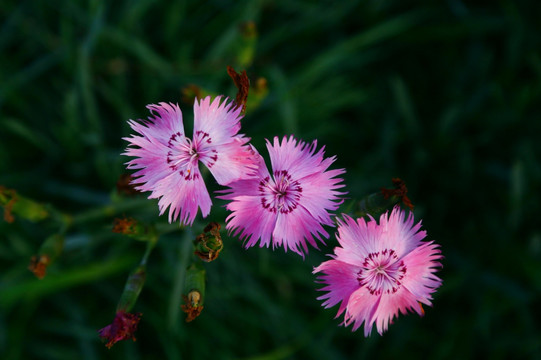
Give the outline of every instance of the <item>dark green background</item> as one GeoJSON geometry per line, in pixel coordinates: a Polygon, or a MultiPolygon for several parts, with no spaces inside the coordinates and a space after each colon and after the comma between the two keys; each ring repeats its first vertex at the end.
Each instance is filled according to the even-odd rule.
{"type": "MultiPolygon", "coordinates": [[[[225,236],[225,250],[218,260],[206,265],[208,280],[204,312],[194,323],[185,324],[177,291],[189,256],[190,240],[207,224],[199,217],[192,229],[178,229],[163,236],[149,259],[148,279],[134,310],[144,313],[135,342],[126,341],[106,350],[95,331],[111,322],[125,279],[144,251],[144,244],[110,232],[113,216],[99,216],[69,230],[64,253],[40,282],[26,268],[44,238],[58,230],[50,220],[35,224],[18,218],[14,224],[0,223],[0,358],[5,359],[207,359],[480,358],[540,358],[541,231],[540,226],[541,174],[539,137],[541,133],[541,10],[536,1],[292,1],[288,0],[216,1],[1,1],[0,6],[0,184],[70,214],[85,214],[108,205],[127,158],[119,156],[127,144],[120,138],[132,133],[125,121],[148,116],[145,105],[162,101],[180,102],[187,123],[192,122],[191,105],[181,102],[181,89],[193,83],[213,93],[235,97],[236,91],[226,73],[227,64],[240,68],[238,54],[242,47],[242,24],[252,20],[259,31],[252,65],[245,67],[251,79],[266,77],[269,93],[259,107],[248,110],[242,129],[264,154],[264,139],[289,134],[325,145],[327,155],[338,155],[334,168],[343,167],[350,199],[358,199],[389,185],[392,177],[402,177],[430,238],[441,244],[443,255],[442,285],[423,319],[416,315],[400,316],[382,338],[374,332],[370,338],[339,326],[335,308],[326,311],[320,305],[312,271],[337,244],[333,237],[319,251],[312,249],[304,262],[297,254],[254,248],[244,251],[239,240],[225,236]]],[[[157,221],[157,202],[128,200],[133,204],[116,214],[157,221]]],[[[210,220],[223,221],[226,214],[221,201],[215,201],[210,220]]]]}

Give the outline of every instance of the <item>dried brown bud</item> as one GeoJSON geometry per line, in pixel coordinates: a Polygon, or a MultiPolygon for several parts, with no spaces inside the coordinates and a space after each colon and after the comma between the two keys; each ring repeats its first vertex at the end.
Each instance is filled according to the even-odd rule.
{"type": "Polygon", "coordinates": [[[136,220],[130,217],[131,218],[115,218],[114,221],[112,232],[117,233],[128,235],[133,234],[135,234],[136,230],[135,228],[137,224],[136,220]]]}
{"type": "Polygon", "coordinates": [[[245,69],[241,73],[237,73],[231,66],[227,66],[227,70],[228,74],[232,79],[234,83],[238,90],[235,101],[238,106],[242,106],[241,114],[244,114],[245,112],[250,83],[245,69]]]}
{"type": "Polygon", "coordinates": [[[199,316],[203,309],[203,305],[201,303],[201,295],[198,290],[193,290],[189,292],[188,296],[183,295],[183,299],[185,303],[184,305],[181,305],[181,309],[187,314],[186,322],[190,322],[199,316]]]}
{"type": "Polygon", "coordinates": [[[381,192],[386,200],[391,196],[396,196],[400,198],[405,206],[409,207],[413,211],[414,206],[411,202],[407,195],[408,190],[403,180],[399,178],[393,178],[392,181],[396,189],[389,189],[381,188],[381,192]]]}
{"type": "Polygon", "coordinates": [[[28,268],[38,279],[42,279],[45,277],[47,268],[50,263],[50,257],[47,255],[40,255],[38,256],[36,255],[31,257],[31,260],[28,268]]]}

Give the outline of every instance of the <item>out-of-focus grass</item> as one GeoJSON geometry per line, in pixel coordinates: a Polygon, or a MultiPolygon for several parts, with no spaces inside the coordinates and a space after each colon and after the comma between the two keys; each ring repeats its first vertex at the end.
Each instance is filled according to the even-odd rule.
{"type": "MultiPolygon", "coordinates": [[[[0,183],[80,219],[66,234],[66,250],[40,282],[25,267],[44,239],[58,230],[53,221],[0,223],[0,352],[2,359],[205,358],[246,359],[402,357],[453,358],[540,358],[541,336],[538,325],[541,287],[541,234],[538,217],[540,211],[541,55],[539,11],[536,1],[500,1],[494,4],[420,1],[313,2],[309,1],[154,1],[80,2],[2,1],[0,12],[0,183]],[[135,310],[144,313],[135,342],[121,342],[108,351],[100,342],[96,330],[111,322],[125,279],[144,251],[144,244],[111,233],[112,217],[124,215],[156,221],[157,203],[149,200],[103,212],[112,203],[111,196],[126,159],[120,156],[126,144],[120,139],[131,134],[125,120],[147,117],[145,104],[163,101],[181,102],[181,89],[193,83],[210,92],[235,96],[234,88],[224,69],[247,60],[238,56],[243,43],[243,23],[254,21],[258,35],[248,69],[253,84],[257,77],[266,77],[269,93],[258,109],[249,109],[242,129],[260,149],[265,138],[292,133],[308,141],[318,139],[329,155],[337,155],[336,167],[345,167],[349,198],[356,199],[390,185],[391,177],[403,177],[430,238],[441,244],[444,255],[443,283],[425,317],[400,316],[385,335],[368,338],[339,326],[336,309],[322,310],[311,271],[337,243],[331,238],[321,252],[313,250],[304,262],[297,255],[264,249],[243,250],[238,240],[226,237],[226,248],[218,260],[206,266],[208,278],[205,308],[199,319],[186,325],[178,306],[189,238],[201,231],[206,222],[198,221],[192,230],[166,227],[164,217],[157,224],[167,229],[149,260],[147,281],[135,310]]],[[[217,200],[210,219],[223,222],[226,213],[217,200]]],[[[189,124],[191,104],[181,103],[189,124]]]]}

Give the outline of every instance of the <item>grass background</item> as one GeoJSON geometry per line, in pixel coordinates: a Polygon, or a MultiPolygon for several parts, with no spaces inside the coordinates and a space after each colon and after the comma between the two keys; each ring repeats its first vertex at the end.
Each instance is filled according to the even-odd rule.
{"type": "MultiPolygon", "coordinates": [[[[21,194],[78,217],[79,223],[67,233],[65,251],[40,282],[27,269],[28,261],[46,237],[58,231],[53,221],[0,223],[0,357],[4,359],[185,359],[456,358],[541,358],[541,232],[539,224],[541,180],[541,37],[540,9],[535,1],[353,1],[349,2],[265,0],[243,1],[7,1],[0,2],[0,184],[17,190],[21,194]],[[144,252],[144,245],[111,232],[113,216],[125,215],[164,223],[166,218],[157,218],[157,202],[115,196],[115,182],[124,171],[123,138],[131,133],[126,120],[147,117],[146,104],[163,101],[180,102],[188,124],[192,106],[181,101],[182,89],[193,83],[210,92],[234,97],[236,91],[226,73],[226,65],[247,70],[253,85],[258,77],[267,79],[268,95],[257,107],[248,108],[242,129],[261,150],[265,139],[292,133],[307,141],[317,139],[347,172],[345,179],[352,200],[390,186],[391,177],[403,178],[429,237],[440,243],[445,257],[440,275],[444,281],[425,317],[400,316],[385,335],[366,338],[338,325],[336,309],[321,309],[311,271],[337,243],[333,238],[302,261],[298,255],[258,248],[243,250],[239,240],[225,236],[226,248],[218,260],[206,265],[208,280],[204,313],[188,325],[179,309],[179,293],[192,239],[207,223],[199,219],[191,230],[176,228],[162,236],[149,261],[147,282],[134,310],[144,313],[135,342],[124,341],[107,350],[95,332],[111,322],[125,279],[144,252]],[[249,20],[255,24],[258,38],[248,41],[242,31],[249,20]]],[[[209,219],[223,222],[226,213],[217,200],[209,219]]]]}

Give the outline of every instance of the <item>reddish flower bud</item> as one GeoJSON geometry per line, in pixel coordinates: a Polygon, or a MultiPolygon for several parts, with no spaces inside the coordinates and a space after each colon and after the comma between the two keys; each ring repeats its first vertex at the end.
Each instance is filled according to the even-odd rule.
{"type": "Polygon", "coordinates": [[[403,180],[399,178],[393,178],[392,181],[396,189],[388,189],[382,188],[381,191],[385,199],[389,199],[387,198],[395,196],[400,198],[404,205],[408,207],[413,211],[414,206],[410,200],[407,195],[408,190],[403,180]]]}
{"type": "Polygon", "coordinates": [[[138,324],[142,315],[141,313],[137,313],[133,314],[118,310],[112,324],[106,326],[98,331],[99,335],[103,341],[107,341],[105,346],[110,349],[116,342],[130,338],[134,341],[136,341],[134,334],[137,329],[138,324]]]}

